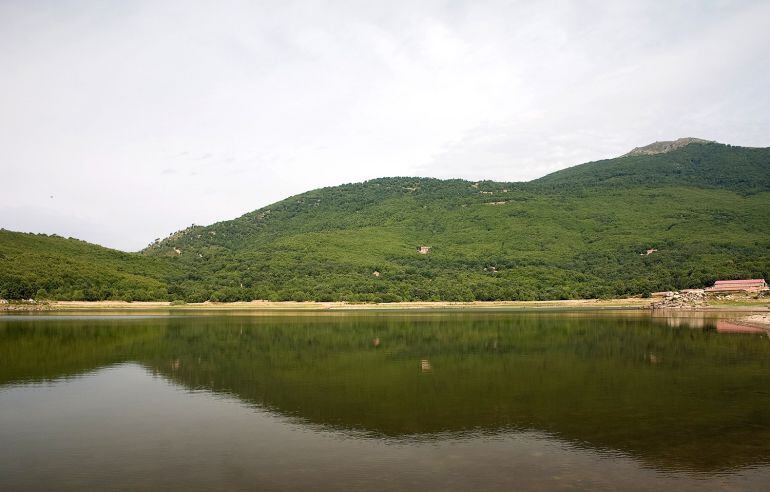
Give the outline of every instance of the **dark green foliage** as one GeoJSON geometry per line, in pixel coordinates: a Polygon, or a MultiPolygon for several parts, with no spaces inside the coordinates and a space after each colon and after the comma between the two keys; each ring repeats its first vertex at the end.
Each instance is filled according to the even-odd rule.
{"type": "Polygon", "coordinates": [[[167,295],[167,279],[176,267],[165,259],[144,257],[140,255],[112,250],[77,240],[42,234],[25,234],[0,230],[0,298],[15,299],[98,300],[112,299],[117,300],[144,300],[165,299],[167,295]]]}
{"type": "Polygon", "coordinates": [[[574,189],[615,187],[626,188],[642,185],[647,186],[672,185],[686,183],[692,186],[728,189],[743,194],[747,194],[770,191],[770,162],[767,149],[734,147],[716,143],[690,145],[680,150],[658,155],[635,155],[584,164],[550,174],[530,183],[543,189],[574,189]]]}
{"type": "MultiPolygon", "coordinates": [[[[207,226],[192,226],[148,247],[141,256],[112,252],[114,261],[127,261],[121,273],[139,275],[143,282],[157,282],[149,298],[228,301],[260,299],[372,302],[393,302],[403,300],[531,300],[642,295],[653,291],[705,286],[718,278],[769,277],[770,250],[770,149],[752,149],[711,144],[692,144],[669,153],[650,156],[631,156],[576,166],[528,183],[472,182],[423,178],[386,178],[310,191],[249,213],[237,219],[207,226]],[[427,256],[416,252],[421,244],[433,247],[427,256]],[[640,254],[648,248],[659,249],[648,257],[640,254]]],[[[15,278],[0,269],[0,287],[9,296],[33,296],[41,288],[53,297],[89,297],[85,286],[64,281],[48,286],[46,274],[30,278],[17,269],[15,278]]],[[[30,246],[26,253],[39,257],[39,250],[30,246]]],[[[16,262],[0,257],[0,266],[16,262]]],[[[0,252],[13,252],[2,241],[0,252]]],[[[148,293],[139,285],[131,291],[148,293]]]]}

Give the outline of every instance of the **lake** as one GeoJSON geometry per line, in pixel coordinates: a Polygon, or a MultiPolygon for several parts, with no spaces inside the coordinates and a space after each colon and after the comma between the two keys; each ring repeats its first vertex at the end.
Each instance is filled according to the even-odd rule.
{"type": "Polygon", "coordinates": [[[738,333],[722,330],[716,318],[700,315],[671,317],[632,312],[500,312],[202,313],[133,316],[39,315],[0,316],[0,490],[469,490],[767,490],[770,486],[770,342],[766,333],[738,333]]]}

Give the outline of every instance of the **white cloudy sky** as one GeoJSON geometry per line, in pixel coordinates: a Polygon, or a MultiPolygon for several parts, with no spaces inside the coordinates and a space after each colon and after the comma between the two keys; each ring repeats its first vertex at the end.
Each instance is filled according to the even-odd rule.
{"type": "Polygon", "coordinates": [[[408,175],[525,181],[572,164],[614,156],[653,141],[692,135],[745,146],[770,146],[770,3],[766,1],[588,1],[584,2],[400,1],[136,1],[0,0],[0,228],[73,236],[124,250],[138,250],[152,240],[194,223],[203,224],[230,218],[307,189],[383,176],[408,175]]]}

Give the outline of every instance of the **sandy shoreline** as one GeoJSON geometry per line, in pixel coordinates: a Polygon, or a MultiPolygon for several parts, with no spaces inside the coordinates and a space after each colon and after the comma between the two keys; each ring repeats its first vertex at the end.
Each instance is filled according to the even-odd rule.
{"type": "Polygon", "coordinates": [[[182,304],[174,305],[169,302],[84,301],[55,301],[33,304],[12,304],[0,305],[0,310],[17,311],[77,311],[86,310],[90,311],[179,310],[210,310],[323,311],[392,310],[455,309],[527,309],[582,308],[601,308],[646,309],[650,303],[649,299],[632,298],[632,299],[598,300],[519,301],[485,301],[463,302],[427,301],[388,303],[362,303],[332,302],[258,301],[219,303],[211,302],[182,304]]]}
{"type": "MultiPolygon", "coordinates": [[[[649,309],[653,300],[640,298],[601,300],[594,299],[578,300],[528,301],[420,302],[410,302],[371,304],[354,304],[343,302],[300,302],[286,301],[282,302],[260,301],[224,303],[214,303],[210,302],[173,305],[169,302],[83,301],[57,301],[37,303],[0,304],[0,311],[9,312],[42,311],[141,311],[156,310],[181,311],[193,310],[214,311],[229,310],[250,311],[355,311],[378,310],[476,310],[559,309],[649,309]]],[[[716,304],[703,307],[697,310],[716,311],[761,311],[770,310],[770,299],[758,300],[748,300],[739,304],[716,304]]]]}

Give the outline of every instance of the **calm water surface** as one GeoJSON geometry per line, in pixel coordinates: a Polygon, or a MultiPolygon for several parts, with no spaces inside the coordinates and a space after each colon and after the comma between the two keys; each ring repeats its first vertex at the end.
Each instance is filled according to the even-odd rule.
{"type": "Polygon", "coordinates": [[[770,342],[766,333],[730,333],[716,319],[585,312],[581,313],[300,313],[291,315],[102,316],[0,316],[0,490],[265,490],[269,489],[478,490],[770,490],[770,342]]]}

